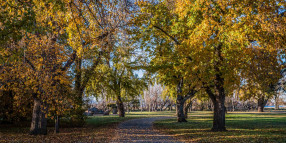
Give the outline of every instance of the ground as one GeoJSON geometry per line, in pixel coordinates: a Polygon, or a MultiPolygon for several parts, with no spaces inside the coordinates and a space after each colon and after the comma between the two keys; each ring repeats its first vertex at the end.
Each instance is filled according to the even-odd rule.
{"type": "Polygon", "coordinates": [[[117,130],[116,131],[116,135],[111,142],[116,143],[120,143],[133,142],[140,143],[144,142],[169,143],[180,143],[170,135],[163,134],[158,131],[154,130],[152,127],[154,121],[159,120],[167,119],[173,117],[166,117],[160,116],[162,117],[153,117],[137,119],[129,120],[124,122],[119,125],[117,130]]]}
{"type": "Polygon", "coordinates": [[[191,112],[187,123],[177,123],[175,119],[171,119],[165,120],[155,121],[154,125],[156,129],[159,129],[162,133],[169,134],[184,142],[234,142],[232,143],[247,142],[249,143],[254,142],[278,142],[276,143],[286,142],[286,113],[264,112],[266,113],[246,112],[229,112],[226,116],[226,124],[227,132],[211,132],[210,130],[212,126],[212,112],[191,112]]]}
{"type": "Polygon", "coordinates": [[[0,125],[0,142],[125,142],[127,137],[131,137],[129,141],[142,141],[150,136],[156,136],[159,138],[152,140],[156,142],[159,139],[162,143],[164,139],[173,142],[181,141],[182,142],[286,142],[286,113],[275,113],[269,112],[265,113],[247,112],[229,112],[226,116],[226,126],[228,130],[227,132],[212,132],[210,131],[212,124],[212,112],[191,112],[187,123],[176,123],[175,112],[131,112],[124,119],[113,115],[107,116],[99,116],[89,117],[87,120],[86,126],[82,128],[61,128],[59,134],[54,134],[52,127],[48,128],[49,132],[47,136],[34,136],[28,135],[29,127],[20,127],[13,125],[0,125]],[[143,136],[135,140],[134,137],[138,136],[138,131],[143,136]],[[155,121],[153,126],[156,130],[152,130],[152,122],[155,121]],[[165,117],[174,117],[172,118],[165,119],[165,117]],[[126,131],[131,128],[131,131],[126,131]],[[158,119],[164,119],[162,120],[156,120],[158,119]]]}
{"type": "Polygon", "coordinates": [[[124,121],[132,119],[144,118],[149,117],[168,116],[172,116],[175,114],[172,112],[134,112],[127,114],[125,118],[121,118],[116,115],[104,116],[97,116],[89,117],[85,126],[81,128],[70,128],[72,127],[64,128],[60,128],[60,134],[53,134],[54,128],[52,127],[48,127],[48,135],[44,135],[36,136],[28,135],[30,123],[17,123],[13,125],[0,125],[0,142],[64,142],[62,141],[69,142],[110,142],[113,138],[116,133],[116,131],[118,124],[124,121]]]}

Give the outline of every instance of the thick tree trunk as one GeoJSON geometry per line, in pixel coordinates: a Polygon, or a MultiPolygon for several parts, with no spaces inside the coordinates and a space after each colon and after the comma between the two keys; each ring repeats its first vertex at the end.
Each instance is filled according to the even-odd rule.
{"type": "Polygon", "coordinates": [[[225,96],[224,83],[224,79],[222,75],[222,72],[220,68],[222,66],[223,58],[221,54],[222,52],[222,44],[219,45],[215,47],[215,51],[214,53],[216,58],[214,64],[214,69],[216,73],[215,75],[214,84],[214,92],[209,88],[207,89],[207,93],[208,93],[212,101],[214,106],[214,110],[213,123],[212,131],[226,131],[225,122],[225,111],[226,109],[224,104],[225,102],[225,96]]]}
{"type": "Polygon", "coordinates": [[[258,105],[258,112],[264,112],[264,108],[263,105],[258,105]]]}
{"type": "Polygon", "coordinates": [[[187,122],[186,117],[185,119],[184,109],[184,105],[185,101],[182,99],[177,98],[177,121],[180,122],[187,122]]]}
{"type": "Polygon", "coordinates": [[[120,96],[117,96],[117,102],[116,102],[119,114],[119,117],[125,117],[124,105],[122,101],[120,96]]]}
{"type": "Polygon", "coordinates": [[[47,133],[47,120],[46,115],[41,107],[42,103],[39,98],[34,98],[34,104],[32,118],[31,126],[30,130],[30,134],[33,135],[46,135],[47,133]]]}
{"type": "Polygon", "coordinates": [[[224,100],[225,100],[224,98],[226,97],[216,97],[214,101],[214,111],[213,124],[212,131],[226,131],[225,124],[225,109],[226,109],[224,105],[224,100]]]}
{"type": "Polygon", "coordinates": [[[258,99],[258,112],[264,112],[264,108],[268,100],[266,98],[266,101],[264,97],[262,97],[258,99]]]}
{"type": "Polygon", "coordinates": [[[177,101],[176,99],[177,105],[176,104],[177,109],[176,107],[177,111],[177,121],[180,122],[187,122],[187,120],[185,118],[184,111],[184,107],[185,101],[182,95],[179,94],[182,94],[183,80],[183,78],[181,78],[177,86],[177,101]]]}

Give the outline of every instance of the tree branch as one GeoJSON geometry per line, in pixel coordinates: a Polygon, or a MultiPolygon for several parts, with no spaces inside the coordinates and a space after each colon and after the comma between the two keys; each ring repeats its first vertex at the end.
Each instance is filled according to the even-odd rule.
{"type": "Polygon", "coordinates": [[[165,31],[161,28],[157,26],[152,26],[158,29],[170,38],[178,45],[182,45],[181,44],[177,39],[170,35],[165,31]]]}
{"type": "Polygon", "coordinates": [[[83,90],[86,86],[90,78],[92,73],[95,69],[101,60],[101,58],[103,53],[104,52],[100,51],[98,56],[95,62],[89,70],[85,73],[85,77],[82,84],[81,89],[83,90]]]}

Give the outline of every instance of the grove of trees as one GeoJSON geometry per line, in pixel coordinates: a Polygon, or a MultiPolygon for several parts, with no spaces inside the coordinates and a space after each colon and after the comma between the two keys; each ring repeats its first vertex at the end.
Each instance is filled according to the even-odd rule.
{"type": "Polygon", "coordinates": [[[206,106],[201,108],[211,108],[213,112],[213,122],[212,131],[226,131],[225,116],[227,108],[235,105],[247,101],[256,101],[258,112],[263,112],[264,108],[268,101],[274,99],[277,105],[281,98],[278,91],[284,92],[286,31],[285,0],[254,0],[250,1],[240,0],[159,0],[152,1],[112,0],[0,0],[0,106],[0,122],[31,121],[30,134],[35,135],[47,134],[47,120],[55,120],[55,132],[59,133],[59,122],[61,118],[69,119],[71,123],[77,126],[82,126],[85,122],[84,112],[86,108],[85,97],[91,97],[115,100],[120,117],[124,117],[126,108],[133,100],[134,110],[139,99],[142,111],[143,100],[147,111],[153,111],[166,110],[176,106],[178,122],[186,122],[188,109],[200,102],[207,102],[206,106]],[[144,71],[144,76],[138,76],[138,71],[144,71]]]}

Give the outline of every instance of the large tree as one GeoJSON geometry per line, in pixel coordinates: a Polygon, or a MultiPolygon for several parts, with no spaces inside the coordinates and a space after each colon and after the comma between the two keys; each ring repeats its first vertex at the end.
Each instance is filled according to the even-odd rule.
{"type": "Polygon", "coordinates": [[[249,2],[237,0],[229,1],[221,1],[203,0],[183,1],[172,1],[142,2],[140,3],[142,15],[138,19],[142,25],[140,28],[144,29],[145,33],[140,33],[143,40],[146,44],[148,40],[153,44],[152,48],[154,53],[151,59],[155,59],[160,56],[164,55],[161,59],[163,65],[176,66],[174,69],[181,73],[177,75],[179,84],[182,77],[193,84],[204,88],[211,99],[214,105],[213,131],[225,131],[225,96],[240,85],[241,78],[240,74],[243,70],[247,70],[246,64],[250,58],[248,51],[254,41],[268,50],[282,47],[276,47],[274,43],[284,43],[283,36],[285,32],[277,30],[271,31],[273,22],[277,21],[281,21],[285,22],[285,18],[276,16],[286,3],[282,1],[249,1],[249,2]],[[169,55],[175,55],[170,58],[169,63],[163,60],[170,57],[169,55]],[[165,54],[168,52],[172,54],[165,54]]]}
{"type": "MultiPolygon", "coordinates": [[[[24,98],[30,97],[33,98],[34,102],[33,114],[30,133],[33,134],[46,134],[47,116],[52,101],[59,101],[54,99],[54,91],[57,86],[67,80],[65,72],[68,67],[72,64],[75,58],[75,53],[66,54],[65,46],[67,46],[66,42],[63,41],[64,37],[64,28],[67,21],[63,20],[64,8],[64,3],[56,3],[41,1],[28,1],[24,3],[20,1],[7,1],[2,4],[3,8],[1,10],[5,16],[1,17],[4,23],[1,23],[2,28],[6,30],[1,32],[1,36],[5,37],[2,42],[3,48],[0,49],[6,51],[1,56],[4,58],[9,55],[15,58],[7,58],[4,63],[3,68],[7,71],[4,71],[4,84],[20,83],[14,90],[26,88],[24,94],[17,93],[19,97],[28,94],[31,96],[24,96],[24,98]],[[11,74],[7,73],[8,70],[15,71],[11,74]],[[14,21],[10,23],[8,19],[12,18],[14,21]]],[[[22,98],[15,98],[20,100],[22,98]]]]}

